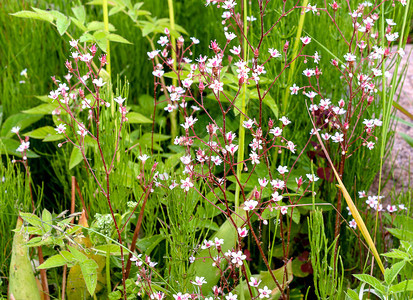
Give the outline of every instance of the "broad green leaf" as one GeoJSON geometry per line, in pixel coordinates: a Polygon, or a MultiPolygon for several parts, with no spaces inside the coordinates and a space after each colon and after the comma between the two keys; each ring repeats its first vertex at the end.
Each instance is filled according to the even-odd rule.
{"type": "Polygon", "coordinates": [[[17,17],[22,18],[36,19],[46,21],[51,23],[52,21],[53,23],[53,16],[49,14],[39,14],[35,12],[31,11],[21,11],[17,12],[10,15],[17,17]]]}
{"type": "Polygon", "coordinates": [[[35,214],[29,213],[20,212],[20,217],[26,222],[32,225],[33,226],[38,227],[42,227],[42,222],[40,218],[36,215],[35,214]]]}
{"type": "Polygon", "coordinates": [[[71,20],[81,31],[86,32],[87,30],[86,26],[83,24],[77,19],[73,17],[70,17],[71,20]]]}
{"type": "Polygon", "coordinates": [[[67,246],[71,253],[75,259],[76,260],[80,263],[82,263],[88,260],[88,257],[80,251],[74,247],[69,245],[67,246]]]}
{"type": "Polygon", "coordinates": [[[115,14],[120,12],[124,9],[126,8],[123,6],[116,6],[110,9],[108,15],[109,13],[109,16],[115,15],[115,14]]]}
{"type": "Polygon", "coordinates": [[[97,250],[99,254],[100,253],[104,255],[109,251],[110,253],[110,255],[120,255],[121,251],[120,250],[120,246],[113,244],[107,244],[105,245],[100,245],[93,248],[93,250],[97,250]]]}
{"type": "Polygon", "coordinates": [[[354,274],[354,278],[355,277],[359,280],[368,284],[375,289],[381,293],[384,294],[386,289],[385,288],[385,287],[379,280],[374,277],[367,274],[354,274]]]}
{"type": "Polygon", "coordinates": [[[409,292],[413,292],[413,280],[406,280],[404,281],[403,281],[398,284],[392,286],[389,290],[392,293],[409,292]]]}
{"type": "Polygon", "coordinates": [[[1,132],[0,136],[5,137],[11,137],[16,134],[11,132],[11,129],[16,126],[20,127],[20,131],[41,119],[44,115],[29,115],[21,113],[18,113],[13,115],[6,119],[1,129],[1,132]]]}
{"type": "Polygon", "coordinates": [[[88,290],[91,296],[92,295],[93,295],[95,291],[97,283],[97,274],[98,264],[92,259],[87,259],[87,260],[79,264],[88,290]]]}
{"type": "Polygon", "coordinates": [[[81,151],[79,148],[75,147],[74,146],[70,157],[69,165],[69,169],[73,169],[76,166],[83,160],[83,156],[81,151]]]}
{"type": "Polygon", "coordinates": [[[60,254],[57,254],[47,259],[44,263],[37,267],[37,269],[48,269],[63,266],[67,264],[68,262],[68,260],[60,254]]]}
{"type": "Polygon", "coordinates": [[[41,104],[37,106],[27,110],[22,111],[23,113],[28,114],[41,114],[45,115],[52,114],[52,113],[55,109],[59,107],[59,104],[57,102],[53,103],[41,104]]]}
{"type": "Polygon", "coordinates": [[[127,114],[128,121],[127,122],[132,124],[139,123],[152,123],[152,120],[139,113],[135,112],[131,112],[127,114]]]}
{"type": "Polygon", "coordinates": [[[34,276],[32,265],[29,258],[29,253],[26,242],[23,226],[23,219],[18,218],[14,235],[11,255],[10,270],[8,281],[9,281],[8,291],[9,295],[13,295],[15,299],[25,299],[38,300],[42,299],[36,281],[35,274],[34,276]]]}
{"type": "Polygon", "coordinates": [[[352,300],[359,300],[359,296],[358,295],[354,290],[348,289],[346,292],[346,296],[352,300]]]}
{"type": "MultiPolygon", "coordinates": [[[[88,31],[105,30],[105,27],[104,22],[98,21],[93,21],[87,24],[87,29],[88,31]]],[[[115,27],[111,24],[109,22],[109,31],[116,31],[115,27]]]]}
{"type": "Polygon", "coordinates": [[[49,135],[45,137],[42,141],[45,142],[51,142],[60,140],[65,139],[65,136],[62,134],[52,134],[54,135],[49,135]]]}
{"type": "Polygon", "coordinates": [[[396,278],[399,273],[405,265],[407,263],[404,261],[400,261],[402,262],[395,263],[390,269],[386,269],[384,274],[384,278],[387,284],[390,285],[396,278]]]}
{"type": "Polygon", "coordinates": [[[409,241],[413,241],[413,232],[409,230],[405,229],[391,228],[386,228],[393,236],[401,240],[409,241]]]}
{"type": "Polygon", "coordinates": [[[35,139],[45,139],[47,136],[56,135],[56,132],[54,128],[50,126],[43,126],[45,127],[41,127],[29,132],[24,134],[24,136],[28,136],[35,139]]]}
{"type": "Polygon", "coordinates": [[[408,253],[401,251],[398,249],[392,249],[392,251],[384,254],[381,254],[386,257],[398,259],[408,259],[410,257],[408,253]]]}
{"type": "Polygon", "coordinates": [[[57,18],[56,23],[57,29],[60,35],[63,36],[67,30],[70,24],[71,20],[69,17],[65,16],[57,18]]]}
{"type": "Polygon", "coordinates": [[[84,24],[86,20],[86,14],[85,7],[83,5],[79,5],[79,6],[72,7],[72,10],[74,14],[78,21],[84,24]]]}
{"type": "Polygon", "coordinates": [[[51,231],[52,227],[52,219],[53,221],[52,214],[46,209],[44,209],[42,213],[42,224],[43,228],[47,231],[51,231]]]}
{"type": "Polygon", "coordinates": [[[133,44],[121,36],[117,34],[115,34],[111,33],[107,35],[107,39],[113,42],[116,42],[128,44],[133,44]]]}

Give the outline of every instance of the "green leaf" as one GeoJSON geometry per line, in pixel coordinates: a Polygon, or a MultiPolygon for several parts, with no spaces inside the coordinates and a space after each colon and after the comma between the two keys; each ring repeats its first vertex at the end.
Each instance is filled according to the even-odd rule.
{"type": "Polygon", "coordinates": [[[391,234],[400,240],[411,241],[413,241],[413,232],[405,229],[391,228],[386,228],[391,234]]]}
{"type": "Polygon", "coordinates": [[[146,123],[152,123],[152,120],[139,113],[135,112],[131,112],[127,114],[128,121],[127,122],[132,124],[139,123],[139,124],[146,123]]]}
{"type": "Polygon", "coordinates": [[[49,135],[45,137],[42,141],[45,142],[49,142],[61,140],[66,138],[65,137],[63,134],[55,134],[53,135],[49,135]]]}
{"type": "Polygon", "coordinates": [[[74,247],[69,245],[67,246],[74,258],[76,260],[80,263],[82,263],[88,260],[88,257],[80,251],[74,247]]]}
{"type": "Polygon", "coordinates": [[[139,239],[136,244],[138,249],[140,249],[140,250],[148,255],[150,255],[151,251],[162,241],[165,239],[165,236],[161,234],[157,234],[159,235],[155,235],[143,238],[144,239],[139,239]]]}
{"type": "Polygon", "coordinates": [[[37,106],[27,110],[22,111],[23,113],[28,114],[41,114],[45,115],[52,114],[52,113],[55,109],[59,107],[59,105],[56,101],[56,103],[53,103],[41,104],[37,106]]]}
{"type": "Polygon", "coordinates": [[[346,296],[351,299],[354,300],[359,300],[358,294],[353,290],[349,289],[348,289],[346,293],[346,296]]]}
{"type": "Polygon", "coordinates": [[[406,280],[404,281],[403,281],[398,284],[394,285],[389,289],[390,293],[410,292],[412,292],[413,290],[413,280],[406,280]]]}
{"type": "MultiPolygon", "coordinates": [[[[104,22],[98,21],[93,21],[87,24],[87,29],[88,31],[105,30],[105,27],[104,22]]],[[[116,30],[114,26],[113,25],[109,23],[109,31],[114,31],[116,30]]]]}
{"type": "Polygon", "coordinates": [[[117,13],[122,11],[125,7],[123,6],[116,6],[114,7],[113,7],[110,9],[108,15],[109,13],[109,16],[115,15],[117,13]]]}
{"type": "Polygon", "coordinates": [[[22,130],[41,119],[44,115],[29,115],[21,113],[18,113],[13,115],[6,119],[1,129],[1,133],[0,136],[5,137],[11,137],[15,134],[11,132],[11,129],[16,126],[20,127],[20,130],[22,130]]]}
{"type": "Polygon", "coordinates": [[[63,36],[67,30],[70,24],[71,20],[70,18],[66,16],[62,16],[62,17],[57,18],[56,22],[57,28],[58,31],[61,36],[63,36]]]}
{"type": "Polygon", "coordinates": [[[39,14],[35,12],[31,11],[21,11],[17,12],[10,15],[17,17],[22,18],[36,19],[46,21],[52,23],[54,18],[53,17],[52,15],[48,14],[39,14]]]}
{"type": "Polygon", "coordinates": [[[54,227],[50,226],[52,225],[52,219],[53,221],[52,214],[46,209],[44,209],[42,213],[42,224],[43,228],[47,231],[52,231],[50,230],[54,227]]]}
{"type": "Polygon", "coordinates": [[[55,255],[47,259],[44,263],[37,267],[37,269],[48,269],[63,266],[67,264],[68,262],[68,260],[60,254],[56,255],[55,255]]]}
{"type": "Polygon", "coordinates": [[[390,269],[386,269],[384,274],[384,278],[387,284],[390,285],[396,278],[399,273],[405,265],[407,263],[404,261],[400,261],[402,262],[395,263],[390,269]]]}
{"type": "Polygon", "coordinates": [[[86,32],[87,30],[86,26],[82,24],[79,20],[73,17],[70,17],[71,20],[81,31],[86,32]]]}
{"type": "Polygon", "coordinates": [[[105,244],[107,245],[102,245],[96,246],[92,249],[98,251],[98,253],[105,255],[109,251],[111,255],[120,255],[120,246],[112,244],[105,244]]]}
{"type": "Polygon", "coordinates": [[[83,160],[83,156],[81,151],[79,148],[75,147],[74,146],[70,157],[69,166],[69,170],[74,168],[76,166],[83,160]]]}
{"type": "Polygon", "coordinates": [[[412,147],[413,147],[413,137],[410,136],[402,132],[398,132],[398,133],[406,142],[407,143],[412,147]]]}
{"type": "Polygon", "coordinates": [[[28,136],[35,139],[43,139],[47,137],[48,136],[57,134],[54,128],[50,126],[43,126],[45,127],[38,128],[34,130],[24,134],[24,136],[28,136]]]}
{"type": "Polygon", "coordinates": [[[28,213],[20,212],[20,217],[26,222],[33,226],[38,227],[42,227],[42,222],[40,218],[36,215],[31,213],[28,213]]]}
{"type": "Polygon", "coordinates": [[[354,278],[355,277],[361,281],[366,283],[378,291],[383,294],[385,293],[385,287],[379,280],[374,277],[367,274],[354,274],[354,278]]]}
{"type": "Polygon", "coordinates": [[[97,283],[97,272],[98,264],[92,259],[87,259],[87,260],[79,264],[88,290],[91,296],[92,295],[93,295],[95,291],[97,283]]]}
{"type": "Polygon", "coordinates": [[[133,44],[121,36],[117,34],[115,34],[111,33],[107,35],[107,39],[111,41],[116,42],[128,44],[133,44]]]}
{"type": "Polygon", "coordinates": [[[410,257],[408,253],[401,251],[398,249],[392,249],[392,251],[387,253],[382,254],[383,256],[391,258],[400,259],[409,259],[409,257],[410,257]]]}
{"type": "Polygon", "coordinates": [[[74,14],[78,21],[84,24],[86,20],[86,14],[85,7],[82,5],[73,7],[72,6],[72,10],[74,14]]]}

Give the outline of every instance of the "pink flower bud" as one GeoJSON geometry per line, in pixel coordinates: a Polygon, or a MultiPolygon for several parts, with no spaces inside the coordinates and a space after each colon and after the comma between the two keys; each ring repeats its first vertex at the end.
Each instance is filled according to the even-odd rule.
{"type": "Polygon", "coordinates": [[[101,66],[103,66],[107,63],[106,54],[102,55],[99,59],[101,63],[101,66]]]}
{"type": "Polygon", "coordinates": [[[268,124],[269,128],[271,129],[274,125],[274,123],[272,119],[269,119],[268,124]]]}
{"type": "Polygon", "coordinates": [[[368,97],[367,102],[369,106],[374,100],[374,95],[373,97],[372,95],[368,97]]]}
{"type": "Polygon", "coordinates": [[[284,53],[286,53],[288,49],[289,45],[289,41],[286,41],[283,48],[284,53]]]}
{"type": "Polygon", "coordinates": [[[97,50],[96,46],[97,45],[93,44],[92,45],[89,49],[93,56],[96,54],[97,50]]]}

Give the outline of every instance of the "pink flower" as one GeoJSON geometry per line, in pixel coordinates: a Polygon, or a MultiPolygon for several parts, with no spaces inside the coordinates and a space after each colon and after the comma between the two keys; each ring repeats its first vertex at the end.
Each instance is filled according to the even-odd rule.
{"type": "Polygon", "coordinates": [[[248,234],[248,229],[245,227],[241,228],[237,228],[238,233],[241,238],[243,238],[247,236],[248,234]]]}
{"type": "Polygon", "coordinates": [[[258,287],[261,282],[261,280],[258,281],[256,278],[252,277],[250,279],[249,285],[253,287],[258,287]]]}
{"type": "Polygon", "coordinates": [[[207,282],[204,277],[200,277],[196,276],[195,279],[195,281],[192,281],[192,284],[199,286],[203,286],[202,285],[207,283],[207,282]]]}
{"type": "Polygon", "coordinates": [[[288,211],[288,207],[284,206],[282,206],[280,210],[282,215],[288,214],[287,213],[288,211]]]}
{"type": "Polygon", "coordinates": [[[299,90],[299,87],[294,83],[292,87],[290,87],[291,93],[291,95],[297,95],[299,90]]]}
{"type": "Polygon", "coordinates": [[[267,51],[269,52],[271,57],[273,58],[277,58],[282,56],[281,55],[279,51],[275,49],[271,48],[267,51]]]}
{"type": "Polygon", "coordinates": [[[184,180],[181,179],[181,188],[185,190],[186,192],[190,191],[188,190],[194,186],[194,185],[190,180],[190,178],[188,177],[184,180]]]}
{"type": "Polygon", "coordinates": [[[311,41],[311,38],[307,36],[306,37],[302,37],[300,38],[302,42],[304,45],[308,45],[311,41]]]}
{"type": "Polygon", "coordinates": [[[353,219],[349,222],[349,226],[354,229],[358,228],[357,227],[357,224],[355,220],[353,219]]]}

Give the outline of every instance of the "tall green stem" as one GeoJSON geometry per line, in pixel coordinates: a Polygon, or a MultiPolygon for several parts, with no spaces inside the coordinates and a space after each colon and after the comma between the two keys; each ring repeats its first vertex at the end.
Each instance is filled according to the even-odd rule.
{"type": "MultiPolygon", "coordinates": [[[[242,96],[241,111],[240,115],[239,130],[238,134],[239,136],[239,143],[237,159],[238,164],[237,165],[237,176],[242,184],[241,176],[243,165],[241,162],[244,160],[244,155],[245,133],[245,128],[243,127],[243,123],[245,120],[244,116],[246,111],[246,93],[247,87],[246,83],[243,83],[243,90],[244,92],[242,96]]],[[[243,60],[247,63],[247,46],[248,48],[247,39],[247,0],[244,0],[243,5],[244,12],[243,13],[243,28],[244,32],[243,47],[243,60]]],[[[237,183],[235,194],[235,211],[237,215],[239,211],[239,205],[240,191],[241,187],[237,183]]]]}
{"type": "MultiPolygon", "coordinates": [[[[175,29],[174,13],[173,0],[168,0],[169,15],[171,30],[171,42],[173,50],[172,49],[173,69],[176,70],[176,42],[175,38],[172,34],[172,33],[175,29]]],[[[177,116],[177,111],[175,110],[170,114],[171,130],[171,134],[172,140],[171,138],[172,142],[177,135],[178,135],[177,116]]],[[[175,85],[176,87],[177,81],[178,80],[174,79],[172,83],[174,87],[175,85]]]]}

